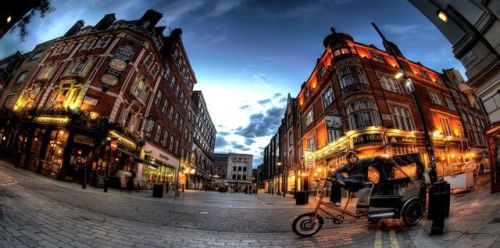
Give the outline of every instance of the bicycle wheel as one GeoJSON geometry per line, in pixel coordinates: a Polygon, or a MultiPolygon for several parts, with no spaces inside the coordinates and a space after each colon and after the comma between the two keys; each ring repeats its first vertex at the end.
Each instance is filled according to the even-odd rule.
{"type": "Polygon", "coordinates": [[[295,218],[292,225],[292,229],[294,233],[302,237],[307,237],[311,236],[315,234],[321,229],[324,222],[322,217],[316,214],[316,215],[312,212],[308,213],[306,213],[299,216],[295,218]]]}

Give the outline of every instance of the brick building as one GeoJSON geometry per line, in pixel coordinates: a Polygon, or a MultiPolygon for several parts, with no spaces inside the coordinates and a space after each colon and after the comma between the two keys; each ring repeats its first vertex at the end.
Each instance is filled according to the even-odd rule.
{"type": "MultiPolygon", "coordinates": [[[[40,60],[29,74],[21,93],[16,95],[11,114],[16,120],[15,125],[3,129],[2,140],[9,140],[0,144],[7,151],[12,151],[14,161],[20,166],[61,179],[77,177],[78,168],[87,165],[91,168],[95,185],[101,183],[98,176],[116,177],[120,174],[135,173],[139,186],[148,187],[155,183],[165,183],[172,184],[176,181],[181,163],[190,159],[194,126],[192,122],[191,97],[196,80],[182,42],[182,31],[176,28],[167,36],[163,36],[164,27],[155,26],[163,15],[149,9],[140,19],[128,21],[116,20],[114,14],[105,15],[95,26],[84,26],[83,21],[78,21],[64,36],[54,40],[43,49],[47,56],[40,56],[40,60]]],[[[33,53],[37,54],[38,46],[33,53]]]]}
{"type": "MultiPolygon", "coordinates": [[[[296,125],[298,139],[295,152],[301,168],[295,172],[297,188],[301,190],[306,186],[298,181],[328,175],[329,171],[345,163],[344,155],[346,151],[353,151],[361,157],[388,156],[411,153],[420,153],[425,162],[428,161],[423,132],[423,127],[413,100],[407,93],[402,81],[394,76],[402,69],[406,71],[413,83],[431,133],[437,159],[438,176],[453,174],[461,170],[464,161],[482,161],[486,155],[485,143],[480,138],[475,136],[483,131],[487,121],[481,109],[462,99],[468,97],[455,91],[460,84],[452,80],[449,70],[442,74],[434,71],[417,62],[406,59],[395,44],[391,44],[402,62],[403,68],[399,68],[394,57],[372,45],[357,43],[349,34],[339,33],[332,29],[332,33],[323,40],[325,51],[318,60],[309,77],[302,85],[297,98],[300,120],[296,125]],[[462,113],[470,114],[476,126],[464,121],[462,113]],[[303,157],[305,152],[311,152],[310,161],[303,157]]],[[[268,171],[275,172],[272,161],[266,162],[273,156],[266,157],[266,150],[264,156],[264,169],[269,164],[268,171]]],[[[285,191],[291,187],[282,187],[285,191]]],[[[314,180],[308,180],[310,185],[314,180]]]]}
{"type": "Polygon", "coordinates": [[[188,175],[189,179],[186,185],[190,188],[202,189],[210,186],[212,171],[212,166],[214,162],[212,156],[214,150],[215,144],[216,130],[209,114],[205,100],[201,91],[194,91],[192,95],[192,105],[193,115],[192,124],[194,125],[193,134],[193,139],[191,152],[190,163],[185,167],[181,173],[188,175]]]}

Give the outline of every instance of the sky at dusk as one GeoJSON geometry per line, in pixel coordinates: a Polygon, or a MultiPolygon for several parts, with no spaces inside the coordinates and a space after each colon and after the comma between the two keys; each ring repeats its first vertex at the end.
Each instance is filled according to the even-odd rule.
{"type": "Polygon", "coordinates": [[[5,57],[17,50],[28,52],[37,44],[63,35],[77,20],[84,20],[87,25],[95,25],[106,13],[115,13],[117,18],[126,20],[139,19],[147,9],[154,9],[164,14],[158,25],[168,27],[163,35],[168,35],[169,30],[178,27],[183,29],[183,41],[198,82],[194,89],[203,91],[211,117],[217,129],[216,152],[230,152],[249,153],[254,155],[254,167],[262,162],[262,152],[281,122],[288,92],[294,98],[300,89],[301,83],[307,79],[324,48],[322,42],[324,37],[330,33],[330,26],[335,27],[337,31],[351,34],[356,41],[382,48],[381,40],[369,22],[376,22],[388,39],[398,44],[405,57],[438,71],[453,67],[464,70],[459,61],[454,58],[450,44],[440,32],[414,7],[406,0],[341,0],[319,1],[237,0],[191,0],[187,1],[117,0],[70,0],[62,1],[50,0],[54,10],[44,18],[35,17],[28,26],[29,35],[21,42],[15,33],[9,33],[0,40],[0,57],[5,57]]]}

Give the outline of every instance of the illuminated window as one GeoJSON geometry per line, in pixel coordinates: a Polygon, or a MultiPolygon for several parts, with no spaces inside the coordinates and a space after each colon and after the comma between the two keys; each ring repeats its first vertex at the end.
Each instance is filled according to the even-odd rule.
{"type": "Polygon", "coordinates": [[[394,127],[398,129],[407,130],[414,130],[415,128],[413,122],[412,116],[410,110],[407,108],[399,106],[390,106],[390,110],[394,127]]]}
{"type": "Polygon", "coordinates": [[[341,89],[347,88],[354,85],[358,85],[363,84],[367,86],[368,82],[361,68],[357,66],[348,66],[343,68],[339,71],[339,76],[341,84],[341,89]]]}
{"type": "Polygon", "coordinates": [[[145,83],[144,79],[141,78],[137,80],[135,87],[133,87],[132,91],[134,95],[135,96],[140,99],[143,100],[146,92],[147,86],[146,81],[145,83]]]}
{"type": "Polygon", "coordinates": [[[313,109],[309,110],[306,114],[305,119],[305,126],[307,126],[311,124],[314,120],[314,118],[313,109]]]}
{"type": "Polygon", "coordinates": [[[314,135],[310,137],[305,141],[307,142],[307,146],[308,150],[313,151],[315,151],[316,150],[315,137],[314,135]]]}
{"type": "Polygon", "coordinates": [[[377,109],[376,105],[373,101],[369,100],[359,100],[348,104],[347,111],[350,127],[351,129],[355,129],[362,128],[370,126],[380,126],[381,124],[380,118],[377,109]]]}
{"type": "Polygon", "coordinates": [[[55,70],[56,66],[54,65],[44,65],[39,71],[37,75],[37,79],[40,80],[46,80],[51,78],[55,70]]]}
{"type": "Polygon", "coordinates": [[[402,94],[402,91],[399,83],[397,79],[396,79],[392,76],[386,74],[378,73],[377,74],[378,78],[381,85],[384,90],[390,91],[402,94]]]}
{"type": "Polygon", "coordinates": [[[451,126],[449,120],[449,119],[441,117],[439,118],[440,122],[441,126],[442,126],[444,135],[447,136],[452,136],[452,131],[451,126]]]}

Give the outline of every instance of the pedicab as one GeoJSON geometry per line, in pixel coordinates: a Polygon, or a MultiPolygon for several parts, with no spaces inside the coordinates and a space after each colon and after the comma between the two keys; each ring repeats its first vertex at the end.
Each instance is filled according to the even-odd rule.
{"type": "Polygon", "coordinates": [[[335,224],[343,224],[347,216],[351,219],[363,219],[375,223],[383,219],[401,219],[406,226],[414,226],[421,220],[424,215],[426,203],[426,184],[429,180],[419,154],[411,154],[396,156],[389,158],[381,156],[362,159],[352,158],[352,153],[346,156],[349,163],[333,172],[329,178],[319,178],[315,192],[316,206],[314,211],[302,214],[295,218],[292,225],[293,232],[302,237],[312,236],[320,231],[327,218],[335,224]],[[342,188],[347,195],[344,206],[338,202],[330,202],[336,198],[340,200],[340,192],[342,188]],[[357,195],[357,202],[351,202],[353,195],[357,195]],[[329,194],[333,194],[330,199],[326,198],[329,194]]]}

